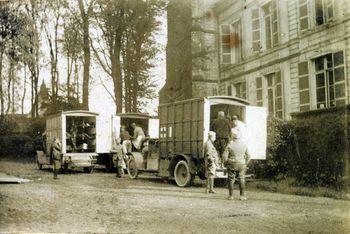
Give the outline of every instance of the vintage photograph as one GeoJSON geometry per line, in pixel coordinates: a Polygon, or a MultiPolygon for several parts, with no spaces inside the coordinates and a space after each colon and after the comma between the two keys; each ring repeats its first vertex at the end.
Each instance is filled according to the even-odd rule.
{"type": "Polygon", "coordinates": [[[350,0],[0,0],[0,233],[345,233],[350,232],[350,0]]]}

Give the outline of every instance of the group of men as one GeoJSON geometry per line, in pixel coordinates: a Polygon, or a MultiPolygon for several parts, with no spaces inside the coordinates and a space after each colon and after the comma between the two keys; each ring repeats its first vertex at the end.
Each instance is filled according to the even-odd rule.
{"type": "Polygon", "coordinates": [[[236,115],[232,116],[231,120],[225,116],[224,111],[218,111],[218,118],[213,121],[211,128],[211,130],[208,135],[208,139],[204,146],[206,177],[206,193],[215,193],[214,188],[214,180],[217,167],[224,165],[227,168],[228,178],[229,201],[234,199],[233,195],[234,183],[237,177],[239,177],[240,200],[246,200],[245,193],[245,177],[247,166],[250,160],[250,156],[246,145],[243,139],[245,136],[245,131],[244,124],[240,121],[236,115]]]}
{"type": "MultiPolygon", "coordinates": [[[[117,154],[117,177],[121,177],[123,173],[123,168],[125,168],[125,160],[127,156],[132,150],[132,145],[137,150],[141,150],[142,144],[145,138],[145,134],[142,128],[135,123],[131,123],[131,127],[133,130],[133,136],[131,136],[125,125],[122,125],[120,129],[120,139],[117,140],[117,143],[120,143],[122,147],[122,156],[121,154],[117,154]]],[[[146,148],[142,149],[143,153],[146,154],[146,149],[144,149],[146,148]]]]}

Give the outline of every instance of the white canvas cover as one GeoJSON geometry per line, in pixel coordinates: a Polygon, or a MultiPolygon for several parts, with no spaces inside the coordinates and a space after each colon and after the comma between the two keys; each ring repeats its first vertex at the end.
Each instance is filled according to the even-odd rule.
{"type": "Polygon", "coordinates": [[[114,115],[112,115],[112,125],[111,123],[112,129],[111,128],[112,132],[112,136],[111,139],[112,143],[116,143],[114,141],[118,138],[120,137],[120,133],[121,121],[120,116],[114,115]]]}
{"type": "Polygon", "coordinates": [[[151,118],[153,119],[149,119],[148,126],[148,130],[150,138],[155,138],[155,139],[159,138],[159,119],[151,118]]]}
{"type": "Polygon", "coordinates": [[[110,116],[105,116],[101,115],[96,117],[96,152],[99,153],[109,153],[111,149],[112,145],[112,140],[111,142],[112,137],[112,133],[111,128],[112,124],[111,122],[112,120],[110,116]]]}
{"type": "Polygon", "coordinates": [[[250,106],[246,106],[246,140],[250,154],[251,154],[251,159],[266,159],[266,155],[267,133],[267,109],[264,107],[250,106]]]}

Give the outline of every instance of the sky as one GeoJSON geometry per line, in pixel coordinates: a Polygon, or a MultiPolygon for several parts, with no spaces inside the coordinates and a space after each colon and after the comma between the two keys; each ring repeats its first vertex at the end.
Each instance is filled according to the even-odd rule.
{"type": "MultiPolygon", "coordinates": [[[[110,78],[99,66],[95,61],[94,63],[93,52],[91,59],[90,75],[91,79],[89,100],[89,110],[100,114],[101,115],[109,116],[116,113],[115,109],[115,105],[109,93],[105,89],[101,83],[101,78],[107,88],[113,93],[113,84],[110,78]]],[[[154,61],[155,67],[151,69],[152,80],[156,81],[157,87],[157,93],[165,83],[166,73],[166,68],[165,51],[167,40],[166,15],[159,17],[161,23],[159,32],[155,34],[155,38],[161,48],[161,50],[154,61]]],[[[39,86],[44,81],[49,89],[50,85],[50,74],[49,57],[43,59],[46,65],[41,66],[39,86]]],[[[64,83],[66,79],[66,58],[62,56],[59,56],[59,66],[60,78],[64,83]]],[[[156,99],[151,101],[146,108],[148,113],[152,115],[156,114],[158,103],[158,99],[156,99]]],[[[30,87],[28,83],[27,88],[27,92],[24,110],[25,114],[30,112],[30,87]]],[[[42,49],[45,55],[48,56],[48,45],[46,40],[42,40],[42,49]]],[[[80,78],[84,75],[81,67],[79,74],[80,78]]]]}

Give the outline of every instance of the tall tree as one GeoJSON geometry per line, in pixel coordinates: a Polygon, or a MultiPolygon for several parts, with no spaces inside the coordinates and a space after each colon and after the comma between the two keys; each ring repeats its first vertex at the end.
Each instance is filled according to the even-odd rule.
{"type": "Polygon", "coordinates": [[[121,0],[117,1],[100,0],[98,2],[98,10],[96,13],[96,22],[100,31],[100,35],[97,35],[93,48],[96,59],[103,69],[113,80],[114,88],[112,97],[116,104],[117,112],[123,112],[123,102],[125,111],[138,111],[140,104],[139,98],[148,98],[150,94],[154,93],[153,85],[150,81],[149,69],[152,67],[152,60],[155,56],[157,51],[155,41],[153,37],[158,28],[159,24],[157,19],[164,5],[163,1],[158,0],[134,1],[121,0]]]}
{"type": "Polygon", "coordinates": [[[84,6],[83,0],[78,0],[78,3],[80,12],[81,20],[81,24],[83,32],[83,71],[84,69],[83,76],[83,108],[88,110],[89,106],[89,91],[90,69],[90,61],[91,57],[90,52],[90,31],[89,33],[90,17],[92,16],[93,12],[94,0],[90,0],[89,4],[84,4],[88,6],[84,6]]]}
{"type": "Polygon", "coordinates": [[[98,11],[95,16],[96,22],[101,32],[101,38],[95,38],[99,47],[98,48],[92,47],[96,58],[98,62],[106,73],[111,77],[114,85],[114,97],[113,99],[115,103],[117,112],[122,112],[123,108],[123,98],[122,94],[123,90],[123,86],[121,60],[122,40],[126,25],[125,8],[128,0],[118,0],[114,1],[104,0],[97,1],[98,11]]]}

